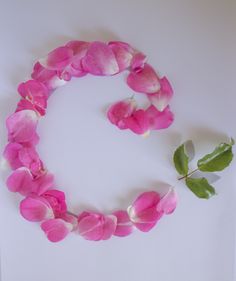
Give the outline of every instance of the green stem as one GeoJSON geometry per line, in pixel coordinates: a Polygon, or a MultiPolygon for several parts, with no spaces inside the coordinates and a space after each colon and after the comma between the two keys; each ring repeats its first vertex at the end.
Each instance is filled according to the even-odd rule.
{"type": "Polygon", "coordinates": [[[179,178],[177,179],[180,180],[184,179],[190,176],[199,170],[197,167],[196,169],[192,171],[186,175],[179,178]]]}

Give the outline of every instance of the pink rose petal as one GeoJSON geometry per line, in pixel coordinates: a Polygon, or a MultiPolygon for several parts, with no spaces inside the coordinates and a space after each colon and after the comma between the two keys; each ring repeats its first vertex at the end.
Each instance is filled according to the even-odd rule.
{"type": "Polygon", "coordinates": [[[167,78],[165,77],[164,77],[160,80],[161,88],[157,93],[152,94],[148,94],[148,97],[151,102],[159,111],[163,111],[166,108],[170,101],[173,95],[173,90],[167,78]]]}
{"type": "Polygon", "coordinates": [[[116,236],[123,237],[127,236],[131,234],[133,230],[133,226],[128,214],[127,211],[121,210],[113,212],[113,215],[116,216],[117,220],[117,223],[116,228],[114,234],[116,236]]]}
{"type": "Polygon", "coordinates": [[[114,233],[116,229],[116,226],[117,220],[116,216],[110,215],[106,216],[104,216],[103,232],[102,239],[103,240],[108,240],[114,233]]]}
{"type": "Polygon", "coordinates": [[[27,197],[21,201],[20,206],[20,212],[23,217],[27,220],[37,222],[48,219],[54,218],[53,211],[50,205],[47,200],[39,196],[34,195],[30,195],[32,196],[27,197]]]}
{"type": "Polygon", "coordinates": [[[145,112],[147,117],[149,121],[149,128],[154,130],[158,130],[167,128],[173,123],[174,117],[173,113],[170,110],[169,106],[166,107],[162,112],[157,110],[155,106],[152,105],[148,108],[147,108],[145,112]]]}
{"type": "Polygon", "coordinates": [[[19,151],[24,147],[21,144],[17,143],[8,143],[6,146],[4,151],[3,154],[4,157],[11,167],[14,170],[18,168],[23,166],[22,163],[19,159],[19,151]]]}
{"type": "Polygon", "coordinates": [[[134,99],[130,98],[116,103],[112,105],[109,109],[107,113],[107,116],[109,120],[112,124],[114,124],[120,128],[121,129],[123,129],[123,124],[122,120],[125,118],[129,117],[134,111],[136,107],[136,104],[134,99]]]}
{"type": "Polygon", "coordinates": [[[158,77],[156,73],[152,67],[148,64],[145,64],[143,68],[138,71],[131,71],[127,78],[127,83],[131,89],[132,89],[137,92],[144,93],[153,93],[157,92],[160,88],[160,82],[158,77]]]}
{"type": "Polygon", "coordinates": [[[115,56],[112,51],[107,44],[106,44],[102,42],[93,42],[89,47],[86,55],[82,61],[82,63],[84,70],[94,75],[113,75],[119,72],[119,67],[116,60],[115,56]]]}
{"type": "Polygon", "coordinates": [[[67,222],[71,224],[73,228],[72,230],[77,230],[78,223],[78,219],[77,216],[73,215],[69,213],[64,213],[66,214],[63,214],[59,217],[62,219],[67,222]]]}
{"type": "Polygon", "coordinates": [[[13,114],[9,117],[7,118],[6,123],[7,128],[8,132],[8,137],[9,141],[14,142],[22,143],[25,142],[29,142],[33,140],[35,138],[36,130],[38,122],[38,115],[32,110],[23,110],[13,114]]]}
{"type": "Polygon", "coordinates": [[[88,240],[98,241],[101,240],[106,240],[110,238],[114,232],[116,228],[116,217],[111,215],[112,216],[106,216],[102,214],[98,213],[84,212],[78,216],[78,231],[81,236],[88,240]]]}
{"type": "Polygon", "coordinates": [[[41,228],[45,233],[49,241],[54,242],[58,242],[64,239],[73,229],[73,225],[59,218],[55,219],[52,219],[45,221],[41,224],[41,228]]]}
{"type": "Polygon", "coordinates": [[[28,80],[28,81],[21,83],[18,88],[18,91],[22,97],[30,101],[34,106],[40,110],[45,110],[47,107],[47,100],[49,96],[49,91],[47,87],[42,83],[36,80],[28,80]]]}
{"type": "Polygon", "coordinates": [[[53,189],[55,190],[49,190],[42,194],[42,197],[46,199],[50,205],[53,210],[55,217],[60,217],[61,215],[66,213],[67,209],[66,203],[65,200],[65,196],[64,192],[57,190],[53,189]]]}
{"type": "Polygon", "coordinates": [[[113,42],[109,42],[108,45],[110,47],[114,54],[119,67],[119,72],[120,72],[126,69],[130,66],[134,51],[132,47],[128,44],[123,42],[117,41],[111,41],[113,42]]]}
{"type": "Polygon", "coordinates": [[[33,178],[32,174],[30,173],[29,169],[23,167],[21,168],[16,169],[18,170],[13,171],[11,175],[8,178],[6,182],[6,184],[9,190],[13,192],[18,192],[23,195],[27,195],[31,193],[34,187],[33,178]]]}
{"type": "Polygon", "coordinates": [[[129,129],[134,132],[134,133],[143,135],[149,131],[149,120],[144,110],[140,109],[133,112],[132,115],[120,121],[119,126],[126,129],[129,129]]]}
{"type": "Polygon", "coordinates": [[[34,187],[32,192],[38,195],[41,195],[47,191],[52,188],[54,188],[54,176],[52,174],[48,173],[43,173],[43,174],[39,176],[34,179],[34,187]]]}
{"type": "Polygon", "coordinates": [[[53,70],[61,70],[63,69],[70,63],[73,56],[73,52],[69,47],[63,46],[64,47],[59,47],[50,52],[46,58],[41,60],[40,59],[40,64],[43,65],[46,69],[53,70]]]}
{"type": "Polygon", "coordinates": [[[46,112],[46,110],[45,109],[40,107],[36,105],[31,103],[30,101],[25,99],[22,99],[18,102],[17,107],[15,112],[21,111],[24,110],[32,110],[41,115],[42,116],[44,116],[46,112]]]}
{"type": "Polygon", "coordinates": [[[166,194],[162,197],[157,206],[157,210],[158,212],[162,212],[166,214],[170,214],[173,213],[177,205],[177,201],[178,201],[177,195],[174,189],[174,188],[171,187],[166,194]]]}
{"type": "Polygon", "coordinates": [[[164,212],[158,212],[157,209],[157,204],[158,204],[160,200],[160,196],[157,192],[151,191],[149,192],[145,192],[140,195],[128,209],[128,212],[130,219],[136,227],[140,230],[144,232],[150,231],[156,224],[158,220],[162,217],[163,213],[164,212]]]}
{"type": "Polygon", "coordinates": [[[55,70],[51,70],[47,69],[44,67],[38,62],[34,65],[33,72],[31,75],[32,78],[43,83],[47,86],[47,88],[51,90],[56,88],[57,85],[56,85],[55,81],[58,81],[57,71],[55,70]]]}
{"type": "Polygon", "coordinates": [[[133,58],[131,63],[131,67],[133,71],[137,72],[142,70],[143,69],[146,62],[146,58],[147,59],[145,55],[144,54],[139,52],[140,53],[136,53],[133,58]]]}

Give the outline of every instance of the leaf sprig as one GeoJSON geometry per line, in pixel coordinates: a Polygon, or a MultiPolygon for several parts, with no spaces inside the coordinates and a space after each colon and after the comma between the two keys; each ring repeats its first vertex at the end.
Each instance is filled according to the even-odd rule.
{"type": "Polygon", "coordinates": [[[234,139],[231,138],[230,143],[220,143],[211,153],[207,154],[198,160],[196,169],[189,171],[189,162],[192,160],[190,156],[191,152],[194,154],[194,146],[192,141],[188,141],[180,145],[175,151],[173,156],[173,160],[175,167],[177,171],[181,176],[178,180],[185,180],[186,185],[198,198],[208,199],[212,196],[216,194],[214,187],[209,183],[206,177],[193,177],[193,174],[198,171],[211,173],[221,171],[228,167],[233,159],[233,155],[232,148],[235,143],[234,139]]]}

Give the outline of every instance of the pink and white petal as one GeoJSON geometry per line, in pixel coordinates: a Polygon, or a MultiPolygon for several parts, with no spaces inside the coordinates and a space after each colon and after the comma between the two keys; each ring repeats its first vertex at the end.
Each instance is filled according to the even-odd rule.
{"type": "Polygon", "coordinates": [[[10,176],[7,179],[6,184],[9,190],[13,192],[18,192],[23,195],[27,195],[31,193],[34,187],[33,178],[32,174],[30,173],[29,169],[22,167],[23,168],[19,168],[12,172],[10,176]]]}
{"type": "Polygon", "coordinates": [[[147,57],[143,53],[139,52],[134,55],[131,63],[131,67],[133,71],[137,72],[144,68],[145,62],[146,64],[147,57]]]}
{"type": "Polygon", "coordinates": [[[15,113],[8,117],[6,121],[6,125],[8,130],[8,137],[9,141],[14,142],[22,143],[23,142],[30,142],[35,136],[35,134],[39,118],[35,111],[31,110],[24,110],[16,112],[15,113]]]}
{"type": "Polygon", "coordinates": [[[55,49],[48,54],[46,58],[42,59],[39,61],[41,65],[47,69],[52,70],[61,70],[63,69],[70,63],[73,56],[73,49],[72,51],[69,47],[63,46],[64,47],[59,47],[55,49]]]}
{"type": "Polygon", "coordinates": [[[91,213],[83,212],[78,218],[78,230],[79,234],[85,238],[86,240],[90,240],[97,241],[102,239],[103,233],[103,229],[104,217],[100,214],[95,213],[91,213]]]}
{"type": "Polygon", "coordinates": [[[149,231],[157,224],[158,220],[156,220],[152,222],[146,222],[134,223],[134,226],[139,230],[143,232],[147,232],[149,231]]]}
{"type": "Polygon", "coordinates": [[[9,164],[12,169],[14,170],[20,167],[22,167],[22,164],[20,160],[19,159],[18,154],[19,156],[19,152],[22,148],[22,145],[18,143],[8,143],[4,150],[3,155],[6,160],[9,164]]]}
{"type": "Polygon", "coordinates": [[[119,125],[121,125],[120,129],[122,129],[122,123],[119,122],[122,120],[130,116],[134,111],[136,107],[136,103],[134,99],[132,98],[115,103],[108,109],[107,116],[108,118],[111,123],[117,125],[119,128],[119,125]]]}
{"type": "Polygon", "coordinates": [[[50,90],[54,89],[54,81],[57,77],[57,73],[56,70],[51,70],[47,69],[44,67],[38,62],[34,65],[33,72],[31,75],[32,78],[45,84],[48,88],[50,90]]]}
{"type": "Polygon", "coordinates": [[[71,41],[66,44],[66,46],[70,48],[73,52],[73,56],[72,61],[73,68],[74,68],[81,71],[82,73],[82,69],[81,62],[82,58],[84,58],[91,43],[83,41],[78,41],[74,40],[76,41],[71,41]]]}
{"type": "Polygon", "coordinates": [[[109,42],[108,45],[110,47],[114,54],[119,67],[119,72],[120,72],[126,69],[130,66],[133,56],[134,51],[132,47],[128,44],[123,42],[117,41],[111,41],[113,42],[109,42]]]}
{"type": "Polygon", "coordinates": [[[117,220],[117,223],[116,228],[114,234],[116,236],[123,237],[127,236],[131,234],[133,230],[133,226],[132,222],[131,222],[128,214],[127,211],[121,210],[119,210],[112,213],[114,214],[112,215],[116,216],[117,220]]]}
{"type": "Polygon", "coordinates": [[[34,195],[30,195],[32,196],[27,197],[21,201],[20,206],[20,212],[21,214],[26,220],[31,221],[37,222],[48,219],[54,218],[53,210],[52,209],[49,203],[43,198],[39,196],[34,195]]]}
{"type": "Polygon", "coordinates": [[[131,89],[132,89],[137,92],[151,94],[149,93],[154,93],[160,90],[160,82],[158,77],[156,73],[152,67],[148,64],[144,64],[144,67],[138,71],[131,71],[127,78],[127,83],[131,89]]]}
{"type": "Polygon", "coordinates": [[[113,75],[119,72],[119,67],[116,60],[115,56],[112,51],[107,44],[106,44],[102,42],[93,42],[89,47],[86,56],[83,58],[82,63],[83,69],[88,72],[94,75],[113,75]]]}
{"type": "Polygon", "coordinates": [[[30,147],[24,147],[19,150],[18,157],[23,166],[29,168],[30,171],[35,175],[41,175],[43,171],[43,166],[42,161],[41,161],[37,152],[33,146],[28,146],[30,147]]]}
{"type": "Polygon", "coordinates": [[[121,128],[125,129],[129,129],[135,133],[138,134],[142,135],[146,134],[149,130],[149,120],[146,115],[145,111],[141,109],[134,111],[131,116],[128,117],[123,119],[118,123],[118,127],[121,128]]]}
{"type": "Polygon", "coordinates": [[[155,106],[151,105],[146,110],[146,115],[149,121],[149,123],[150,129],[157,130],[168,128],[173,122],[174,118],[173,112],[172,114],[168,105],[163,111],[159,111],[155,106]]]}
{"type": "Polygon", "coordinates": [[[161,85],[161,89],[156,93],[152,94],[149,94],[148,97],[150,101],[159,111],[163,111],[169,103],[173,95],[173,90],[167,78],[165,77],[163,77],[160,81],[161,85]]]}
{"type": "Polygon", "coordinates": [[[166,214],[170,214],[173,213],[176,208],[178,199],[177,194],[175,191],[176,190],[172,187],[170,187],[167,193],[162,197],[157,206],[157,210],[158,212],[162,212],[166,214]]]}
{"type": "Polygon", "coordinates": [[[53,174],[47,173],[45,173],[35,179],[34,181],[34,185],[33,192],[38,195],[41,195],[50,189],[55,187],[54,178],[53,174]]]}
{"type": "Polygon", "coordinates": [[[63,219],[58,218],[56,219],[50,219],[45,221],[41,224],[41,228],[45,233],[49,241],[54,242],[58,242],[62,240],[72,231],[73,227],[73,225],[63,220],[63,219]]]}
{"type": "Polygon", "coordinates": [[[34,111],[42,116],[44,116],[46,112],[46,110],[45,109],[40,107],[36,105],[31,103],[30,101],[25,99],[22,99],[18,102],[17,107],[15,112],[16,112],[24,110],[34,110],[34,111]]]}
{"type": "MultiPolygon", "coordinates": [[[[141,220],[138,218],[142,217],[143,220],[146,215],[149,222],[151,216],[152,216],[149,211],[150,209],[152,213],[154,211],[157,206],[160,200],[161,199],[159,194],[157,192],[153,191],[148,191],[150,192],[145,192],[138,196],[138,197],[134,202],[128,209],[127,211],[131,221],[134,222],[138,222],[141,220]]],[[[153,214],[154,218],[155,218],[156,214],[153,214]]]]}
{"type": "Polygon", "coordinates": [[[73,226],[73,227],[72,231],[77,230],[78,224],[78,220],[77,216],[73,215],[69,213],[64,213],[66,214],[62,214],[60,218],[69,223],[73,226]]]}
{"type": "Polygon", "coordinates": [[[65,200],[65,193],[59,190],[53,189],[54,190],[49,190],[42,194],[42,197],[46,199],[52,208],[54,213],[55,217],[61,217],[61,215],[65,214],[67,210],[67,206],[65,200]]]}
{"type": "Polygon", "coordinates": [[[102,239],[103,240],[108,240],[114,233],[116,229],[117,221],[117,220],[116,216],[112,215],[107,215],[109,216],[104,216],[103,232],[102,239]]]}

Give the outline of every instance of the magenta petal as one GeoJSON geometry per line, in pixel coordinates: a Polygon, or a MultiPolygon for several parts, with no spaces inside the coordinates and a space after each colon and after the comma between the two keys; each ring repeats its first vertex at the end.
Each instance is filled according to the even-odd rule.
{"type": "Polygon", "coordinates": [[[36,80],[29,80],[25,82],[20,84],[18,87],[18,91],[23,98],[27,99],[33,104],[38,107],[43,108],[41,109],[46,109],[47,105],[47,100],[49,96],[49,91],[47,87],[42,83],[36,80]]]}
{"type": "Polygon", "coordinates": [[[30,172],[27,168],[20,168],[16,170],[12,172],[12,173],[8,178],[6,182],[8,189],[13,192],[18,192],[23,195],[27,195],[33,191],[34,186],[32,174],[30,172]]]}
{"type": "Polygon", "coordinates": [[[132,47],[128,44],[123,42],[117,41],[111,41],[113,42],[109,42],[108,45],[110,47],[114,54],[119,67],[119,72],[120,72],[126,69],[130,66],[134,51],[132,47]]]}
{"type": "Polygon", "coordinates": [[[149,94],[148,97],[151,102],[159,111],[163,111],[166,108],[170,101],[173,95],[173,90],[167,78],[165,77],[163,77],[160,81],[161,85],[161,89],[156,93],[152,94],[149,94]]]}
{"type": "Polygon", "coordinates": [[[142,135],[148,132],[149,130],[149,119],[148,119],[145,111],[141,109],[138,110],[133,112],[132,115],[126,118],[125,118],[119,122],[119,126],[122,126],[122,128],[130,129],[132,131],[137,134],[141,134],[142,135]]]}
{"type": "Polygon", "coordinates": [[[128,214],[127,211],[121,210],[113,212],[113,215],[116,216],[117,220],[117,223],[116,228],[114,234],[116,236],[123,237],[127,236],[131,234],[133,230],[133,226],[128,214]]]}
{"type": "Polygon", "coordinates": [[[177,201],[178,201],[177,195],[174,189],[174,188],[171,187],[166,194],[162,197],[157,206],[157,210],[158,212],[162,212],[166,214],[170,214],[173,213],[177,205],[177,201]]]}
{"type": "Polygon", "coordinates": [[[59,47],[49,53],[46,59],[41,60],[40,63],[46,68],[50,70],[61,70],[63,69],[70,63],[73,56],[73,52],[70,48],[65,46],[66,47],[59,47]]]}
{"type": "Polygon", "coordinates": [[[124,124],[121,121],[125,118],[129,117],[134,111],[136,107],[136,105],[135,100],[131,98],[132,99],[127,99],[116,103],[112,105],[109,109],[107,113],[107,116],[109,120],[112,124],[114,124],[120,128],[121,129],[123,129],[122,125],[124,124]]]}
{"type": "Polygon", "coordinates": [[[45,108],[43,108],[34,104],[28,100],[24,99],[21,99],[18,103],[17,105],[16,112],[24,110],[33,110],[38,113],[42,116],[45,115],[46,111],[45,108]]]}
{"type": "Polygon", "coordinates": [[[145,64],[143,68],[141,70],[137,71],[131,71],[127,78],[127,83],[131,89],[132,89],[137,92],[144,93],[153,93],[157,92],[160,88],[160,82],[158,77],[156,73],[153,68],[149,65],[145,64]]]}
{"type": "Polygon", "coordinates": [[[26,147],[22,147],[19,151],[18,154],[18,158],[22,165],[20,165],[26,167],[35,175],[40,175],[42,174],[43,166],[42,161],[41,161],[37,152],[34,146],[30,146],[26,147]]]}
{"type": "Polygon", "coordinates": [[[7,161],[13,170],[17,169],[18,168],[22,167],[22,164],[20,160],[19,159],[18,154],[19,156],[19,152],[22,148],[22,145],[18,143],[9,143],[5,148],[3,154],[4,157],[7,161]]]}
{"type": "Polygon", "coordinates": [[[41,195],[50,189],[54,187],[54,176],[52,174],[48,173],[45,173],[41,175],[34,180],[34,184],[33,193],[38,194],[36,195],[41,195]]]}
{"type": "Polygon", "coordinates": [[[151,129],[156,130],[164,129],[167,128],[173,123],[174,117],[173,113],[170,110],[169,106],[168,106],[162,111],[158,111],[158,110],[155,106],[151,105],[150,107],[146,109],[146,115],[149,121],[149,125],[151,129]]]}
{"type": "Polygon", "coordinates": [[[8,137],[9,141],[14,142],[20,142],[18,143],[25,142],[30,142],[35,136],[37,126],[38,122],[38,117],[35,111],[29,110],[23,110],[13,114],[9,117],[8,117],[6,121],[6,125],[8,130],[8,137]]]}
{"type": "Polygon", "coordinates": [[[142,193],[128,209],[128,212],[130,219],[137,228],[142,231],[146,232],[150,230],[154,227],[157,222],[161,217],[163,213],[157,211],[157,204],[158,204],[160,200],[160,196],[157,192],[151,191],[150,192],[146,192],[142,193]]]}
{"type": "Polygon", "coordinates": [[[57,87],[55,85],[55,80],[59,79],[58,78],[57,75],[57,71],[55,70],[51,70],[47,69],[44,67],[38,62],[34,65],[33,72],[31,75],[32,78],[43,83],[47,86],[47,88],[51,90],[57,87]]]}
{"type": "Polygon", "coordinates": [[[93,213],[83,212],[78,218],[78,230],[79,234],[85,238],[85,239],[90,240],[97,241],[102,239],[103,233],[103,229],[104,219],[103,215],[95,213],[93,213]]]}
{"type": "Polygon", "coordinates": [[[147,59],[145,55],[144,54],[139,52],[140,53],[136,53],[133,58],[131,64],[131,68],[136,72],[137,72],[144,68],[145,62],[146,64],[146,59],[147,59]]]}
{"type": "Polygon", "coordinates": [[[32,196],[27,197],[21,201],[20,206],[20,212],[23,217],[27,220],[37,222],[48,219],[53,218],[54,218],[53,211],[49,203],[44,198],[34,195],[30,195],[32,196]]]}
{"type": "Polygon", "coordinates": [[[82,63],[84,70],[94,75],[113,75],[119,72],[119,67],[116,60],[115,56],[112,51],[107,44],[100,42],[93,42],[89,47],[87,53],[82,62],[82,63]]]}
{"type": "Polygon", "coordinates": [[[41,228],[45,233],[49,241],[54,242],[58,242],[62,240],[71,232],[73,228],[72,224],[69,223],[61,219],[57,218],[58,219],[50,219],[46,221],[45,221],[41,224],[41,228]]]}
{"type": "Polygon", "coordinates": [[[57,190],[49,190],[42,194],[42,197],[46,199],[50,205],[53,210],[55,217],[59,217],[63,214],[65,214],[67,210],[67,206],[65,200],[65,196],[64,192],[57,190]]]}
{"type": "Polygon", "coordinates": [[[109,216],[104,216],[103,232],[102,239],[103,240],[108,240],[114,233],[116,229],[117,220],[116,216],[112,215],[107,215],[109,216]]]}

